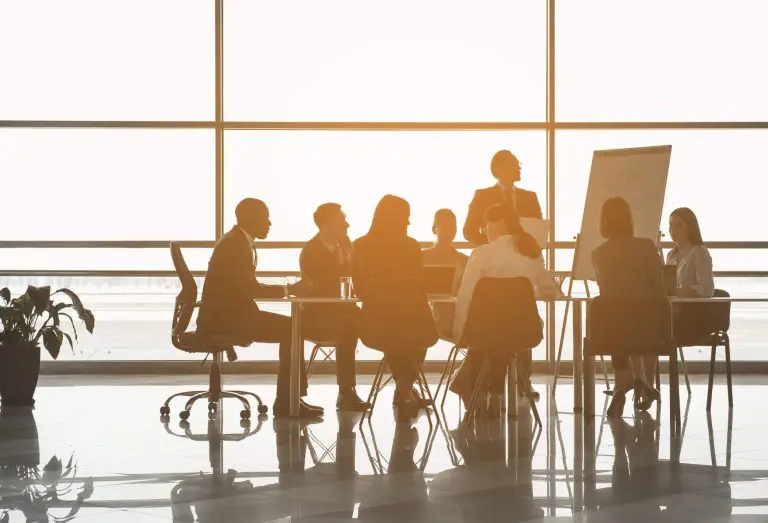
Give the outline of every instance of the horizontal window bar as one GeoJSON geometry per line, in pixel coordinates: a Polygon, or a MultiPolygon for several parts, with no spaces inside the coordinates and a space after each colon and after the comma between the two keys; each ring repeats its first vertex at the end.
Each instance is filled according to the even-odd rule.
{"type": "MultiPolygon", "coordinates": [[[[66,277],[176,277],[176,271],[150,270],[20,270],[0,270],[0,276],[11,277],[49,276],[66,277]]],[[[761,278],[768,277],[768,271],[714,271],[714,276],[719,277],[748,278],[761,278]]],[[[295,276],[300,275],[299,271],[256,271],[256,275],[260,277],[274,277],[295,276]]],[[[570,271],[554,271],[554,276],[569,277],[570,271]]],[[[201,277],[205,276],[206,271],[191,271],[194,276],[201,277]]]]}
{"type": "MultiPolygon", "coordinates": [[[[47,249],[52,248],[109,248],[148,249],[167,248],[172,240],[130,241],[111,241],[107,240],[83,241],[0,241],[0,249],[7,248],[43,248],[47,249]]],[[[768,249],[768,241],[706,241],[705,246],[711,249],[768,249]]],[[[257,244],[257,249],[301,249],[307,241],[264,241],[257,244]]],[[[191,240],[178,242],[182,248],[212,248],[215,244],[214,240],[191,240]]],[[[554,241],[549,247],[566,250],[575,248],[576,241],[554,241]]],[[[460,249],[471,249],[473,245],[467,242],[454,242],[454,246],[460,249]]],[[[661,246],[666,249],[674,247],[673,242],[662,242],[661,246]]],[[[433,245],[432,241],[421,241],[420,246],[425,247],[433,245]]]]}
{"type": "Polygon", "coordinates": [[[0,120],[0,128],[77,128],[188,129],[259,130],[347,130],[355,131],[376,130],[410,131],[427,130],[595,130],[627,130],[636,129],[651,130],[674,129],[690,130],[743,129],[768,129],[768,122],[721,121],[717,122],[694,121],[664,122],[659,121],[647,122],[518,122],[224,122],[218,123],[214,121],[94,121],[0,120]]]}

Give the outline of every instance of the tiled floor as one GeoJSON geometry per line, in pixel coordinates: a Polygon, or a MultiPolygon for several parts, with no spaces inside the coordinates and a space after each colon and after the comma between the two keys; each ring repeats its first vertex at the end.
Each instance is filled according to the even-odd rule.
{"type": "MultiPolygon", "coordinates": [[[[370,423],[351,416],[338,416],[333,408],[336,390],[330,378],[313,381],[309,399],[326,407],[326,421],[306,427],[270,419],[241,429],[237,404],[225,404],[221,423],[208,423],[204,403],[195,407],[188,432],[179,427],[177,403],[169,425],[159,422],[158,408],[167,394],[203,385],[203,377],[85,377],[42,378],[34,411],[3,410],[0,423],[0,523],[47,521],[110,522],[330,522],[354,520],[382,522],[605,521],[768,522],[768,450],[765,400],[768,378],[736,378],[734,407],[730,431],[726,392],[722,383],[716,386],[710,426],[705,409],[706,383],[695,379],[689,404],[681,406],[686,416],[682,441],[669,438],[666,402],[649,416],[633,418],[629,406],[623,423],[607,423],[599,417],[589,424],[572,414],[572,386],[562,381],[553,400],[545,393],[547,386],[541,379],[536,387],[544,393],[538,405],[544,424],[542,432],[533,434],[532,418],[526,414],[517,421],[481,421],[472,429],[460,425],[458,402],[449,397],[444,420],[422,415],[413,428],[395,425],[390,408],[392,389],[383,392],[370,423]],[[670,464],[670,448],[680,444],[680,466],[670,464]],[[24,468],[27,478],[18,480],[21,465],[39,465],[37,469],[24,468]],[[298,445],[289,445],[292,435],[301,434],[298,445]],[[212,467],[223,471],[223,476],[211,477],[212,467]]],[[[262,393],[269,406],[275,389],[268,377],[238,377],[235,385],[262,393]]],[[[603,412],[605,396],[598,394],[597,413],[603,412]]],[[[360,394],[368,392],[370,381],[362,381],[360,394]]]]}

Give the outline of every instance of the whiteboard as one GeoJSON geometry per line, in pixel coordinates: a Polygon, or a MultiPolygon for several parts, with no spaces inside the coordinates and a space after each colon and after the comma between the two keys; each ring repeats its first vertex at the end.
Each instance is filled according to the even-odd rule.
{"type": "Polygon", "coordinates": [[[657,245],[671,153],[671,145],[651,147],[595,151],[593,156],[583,218],[573,266],[573,278],[577,280],[595,280],[591,257],[593,250],[603,243],[604,239],[599,232],[599,222],[602,205],[608,199],[614,197],[623,197],[629,204],[633,215],[635,236],[652,239],[657,245]]]}

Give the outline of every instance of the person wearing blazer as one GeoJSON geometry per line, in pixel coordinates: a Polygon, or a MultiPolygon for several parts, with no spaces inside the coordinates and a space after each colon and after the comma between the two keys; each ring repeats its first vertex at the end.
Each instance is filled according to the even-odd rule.
{"type": "Polygon", "coordinates": [[[404,199],[387,194],[377,205],[369,232],[354,242],[351,259],[353,281],[356,293],[362,301],[361,320],[361,339],[366,346],[383,352],[396,384],[395,398],[398,408],[398,418],[404,422],[416,416],[422,404],[413,389],[426,349],[437,343],[438,335],[424,290],[424,270],[419,243],[407,234],[411,207],[404,199]]]}
{"type": "MultiPolygon", "coordinates": [[[[493,157],[491,163],[491,171],[497,183],[493,186],[476,191],[470,204],[463,230],[463,234],[466,240],[476,246],[488,243],[485,227],[484,217],[487,210],[497,204],[506,203],[512,206],[519,218],[529,218],[542,219],[542,212],[537,196],[534,192],[518,188],[515,184],[521,180],[521,164],[517,157],[509,150],[500,150],[493,157]]],[[[527,351],[518,358],[519,369],[530,377],[532,365],[532,351],[527,351]]],[[[521,391],[521,395],[532,394],[534,398],[538,400],[539,394],[534,390],[529,391],[521,391]]]]}
{"type": "MultiPolygon", "coordinates": [[[[340,205],[335,203],[327,203],[319,206],[313,216],[319,231],[302,249],[299,260],[302,279],[312,282],[314,297],[340,297],[340,284],[342,276],[351,276],[350,261],[351,243],[347,235],[348,223],[340,205]]],[[[311,334],[314,340],[324,340],[336,342],[336,351],[337,381],[339,389],[337,400],[337,410],[364,411],[370,408],[369,404],[360,399],[356,391],[355,358],[359,328],[359,310],[354,303],[340,303],[338,304],[305,304],[303,311],[303,328],[305,333],[311,334]]]]}
{"type": "MultiPolygon", "coordinates": [[[[265,239],[270,229],[269,211],[265,203],[257,199],[248,198],[238,204],[235,211],[237,224],[218,241],[214,248],[209,264],[203,287],[202,298],[203,303],[198,314],[197,325],[198,331],[204,335],[223,334],[238,336],[254,342],[279,343],[279,367],[277,381],[277,393],[273,411],[276,417],[289,416],[290,361],[291,357],[291,319],[285,316],[261,310],[254,300],[260,298],[284,298],[290,295],[303,295],[307,293],[311,284],[305,281],[290,285],[264,285],[256,277],[257,256],[254,247],[254,238],[265,239]]],[[[301,401],[300,417],[322,417],[323,409],[301,401]]],[[[305,397],[307,390],[306,375],[302,378],[301,395],[305,397]]],[[[302,360],[301,369],[306,369],[302,360]]]]}
{"type": "Polygon", "coordinates": [[[521,178],[521,165],[516,156],[508,150],[501,150],[496,153],[491,162],[491,171],[497,182],[494,186],[477,190],[470,204],[463,230],[464,237],[469,242],[477,246],[487,243],[487,239],[484,229],[484,215],[489,208],[497,204],[508,203],[515,209],[519,218],[542,218],[542,211],[537,197],[534,192],[525,190],[514,186],[521,178]]]}
{"type": "MultiPolygon", "coordinates": [[[[592,252],[591,257],[595,275],[601,296],[664,298],[666,294],[663,279],[663,265],[659,251],[652,240],[635,236],[631,209],[626,199],[615,197],[605,201],[602,206],[599,228],[605,241],[592,252]]],[[[606,414],[611,418],[619,418],[623,415],[626,393],[634,389],[637,401],[636,406],[642,410],[647,410],[653,401],[658,401],[660,397],[658,391],[652,387],[657,361],[657,356],[634,356],[630,354],[617,354],[612,356],[615,378],[613,397],[606,414]]]]}

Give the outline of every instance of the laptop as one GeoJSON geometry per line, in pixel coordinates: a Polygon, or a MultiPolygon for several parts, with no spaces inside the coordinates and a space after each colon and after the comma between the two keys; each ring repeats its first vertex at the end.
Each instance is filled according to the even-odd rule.
{"type": "Polygon", "coordinates": [[[663,269],[663,278],[664,284],[666,291],[666,296],[675,296],[677,293],[677,269],[676,265],[665,265],[663,269]]]}
{"type": "Polygon", "coordinates": [[[424,273],[425,293],[429,296],[452,296],[453,292],[454,280],[456,272],[456,267],[451,265],[429,265],[424,267],[424,273]]]}

